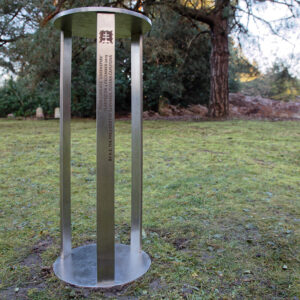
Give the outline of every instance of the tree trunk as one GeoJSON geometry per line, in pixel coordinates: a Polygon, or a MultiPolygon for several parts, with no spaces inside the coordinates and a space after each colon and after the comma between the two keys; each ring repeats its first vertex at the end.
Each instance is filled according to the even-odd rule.
{"type": "Polygon", "coordinates": [[[211,41],[212,47],[210,61],[210,73],[211,78],[210,85],[209,115],[212,117],[219,118],[226,117],[229,112],[229,99],[228,76],[229,53],[228,42],[228,19],[223,17],[221,9],[218,14],[214,16],[214,24],[211,28],[211,41]]]}

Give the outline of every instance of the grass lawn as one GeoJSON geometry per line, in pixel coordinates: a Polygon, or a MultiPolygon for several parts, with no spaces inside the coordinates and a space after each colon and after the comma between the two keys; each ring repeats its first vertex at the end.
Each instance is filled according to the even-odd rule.
{"type": "MultiPolygon", "coordinates": [[[[300,122],[227,121],[223,122],[190,122],[144,121],[144,182],[143,249],[153,258],[150,270],[138,281],[120,290],[104,291],[74,288],[64,284],[54,276],[51,266],[59,254],[59,127],[58,121],[28,121],[0,120],[0,299],[99,299],[106,297],[117,299],[300,299],[300,122]]],[[[72,123],[72,209],[73,247],[95,241],[95,206],[96,140],[95,121],[75,119],[72,123]]],[[[116,242],[129,243],[130,221],[130,121],[116,121],[116,242]]]]}

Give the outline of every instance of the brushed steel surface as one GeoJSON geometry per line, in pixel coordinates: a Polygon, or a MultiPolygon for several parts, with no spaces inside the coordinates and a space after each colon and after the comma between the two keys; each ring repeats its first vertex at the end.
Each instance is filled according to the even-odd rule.
{"type": "Polygon", "coordinates": [[[114,281],[114,266],[115,262],[114,249],[115,244],[114,231],[114,136],[115,108],[115,14],[105,14],[99,13],[97,21],[97,76],[96,80],[97,90],[96,94],[97,134],[97,248],[98,282],[114,281]]]}
{"type": "Polygon", "coordinates": [[[97,252],[95,243],[72,249],[72,254],[63,259],[60,256],[53,265],[54,272],[56,276],[65,282],[79,287],[100,288],[109,288],[123,285],[131,282],[137,279],[147,272],[151,264],[151,261],[148,255],[142,251],[138,253],[131,250],[130,246],[119,244],[115,244],[115,279],[110,282],[98,282],[97,277],[97,252]]]}
{"type": "Polygon", "coordinates": [[[143,63],[143,36],[139,34],[137,35],[133,35],[131,41],[131,89],[132,133],[132,171],[131,216],[131,247],[136,251],[141,250],[142,238],[142,206],[143,164],[142,129],[143,98],[143,82],[142,75],[143,69],[142,65],[143,63]]]}
{"type": "Polygon", "coordinates": [[[140,13],[139,13],[124,9],[107,7],[84,7],[80,8],[76,8],[68,10],[61,12],[54,17],[53,20],[55,27],[61,30],[68,31],[74,36],[84,37],[89,38],[95,38],[96,36],[97,13],[111,13],[115,14],[116,18],[116,38],[122,38],[131,37],[132,34],[144,34],[150,30],[152,24],[149,18],[140,13]]]}
{"type": "Polygon", "coordinates": [[[62,257],[69,255],[71,251],[71,176],[71,167],[70,163],[71,153],[71,139],[70,132],[71,110],[71,70],[72,48],[72,38],[69,34],[62,31],[61,34],[60,81],[60,106],[61,110],[60,127],[60,210],[61,248],[61,253],[62,257]]]}
{"type": "Polygon", "coordinates": [[[150,268],[151,261],[148,255],[141,250],[142,234],[142,167],[143,161],[142,150],[142,114],[143,110],[142,53],[143,39],[142,34],[149,30],[151,26],[151,21],[141,14],[121,9],[94,7],[67,10],[55,16],[55,26],[61,30],[60,103],[61,112],[60,127],[60,200],[61,222],[61,255],[53,265],[55,274],[61,279],[66,282],[80,287],[103,288],[123,285],[133,281],[143,275],[150,268]],[[71,70],[72,48],[72,35],[97,38],[97,76],[96,80],[97,90],[96,101],[97,157],[97,244],[83,246],[72,250],[71,239],[71,136],[70,128],[71,116],[71,70]],[[132,78],[132,199],[131,246],[115,245],[114,212],[114,133],[115,107],[115,41],[116,37],[132,37],[131,56],[132,78]]]}

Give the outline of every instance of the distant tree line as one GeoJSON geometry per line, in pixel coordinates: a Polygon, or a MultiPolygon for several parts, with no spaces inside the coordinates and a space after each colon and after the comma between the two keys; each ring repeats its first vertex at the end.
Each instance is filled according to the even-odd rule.
{"type": "Polygon", "coordinates": [[[300,80],[292,75],[291,74],[287,65],[283,62],[275,62],[272,68],[264,74],[253,80],[248,82],[244,82],[240,87],[241,91],[245,94],[250,95],[260,95],[267,98],[271,98],[275,100],[290,101],[300,100],[300,80]]]}

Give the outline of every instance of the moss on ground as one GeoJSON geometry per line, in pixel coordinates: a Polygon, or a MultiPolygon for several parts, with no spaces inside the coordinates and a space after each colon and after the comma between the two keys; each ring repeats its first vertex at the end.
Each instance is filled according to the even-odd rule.
{"type": "MultiPolygon", "coordinates": [[[[152,266],[146,275],[136,282],[120,290],[105,291],[80,289],[67,286],[55,277],[51,267],[59,252],[59,126],[57,121],[28,121],[0,120],[0,299],[98,299],[102,297],[126,299],[295,299],[300,296],[300,122],[227,121],[223,122],[190,122],[146,121],[144,125],[144,231],[143,248],[152,256],[152,266]]],[[[96,163],[95,140],[96,134],[94,121],[77,120],[72,122],[72,219],[74,247],[95,241],[95,183],[96,163]]],[[[116,241],[125,243],[129,242],[130,220],[130,121],[117,121],[116,126],[116,241]]]]}

